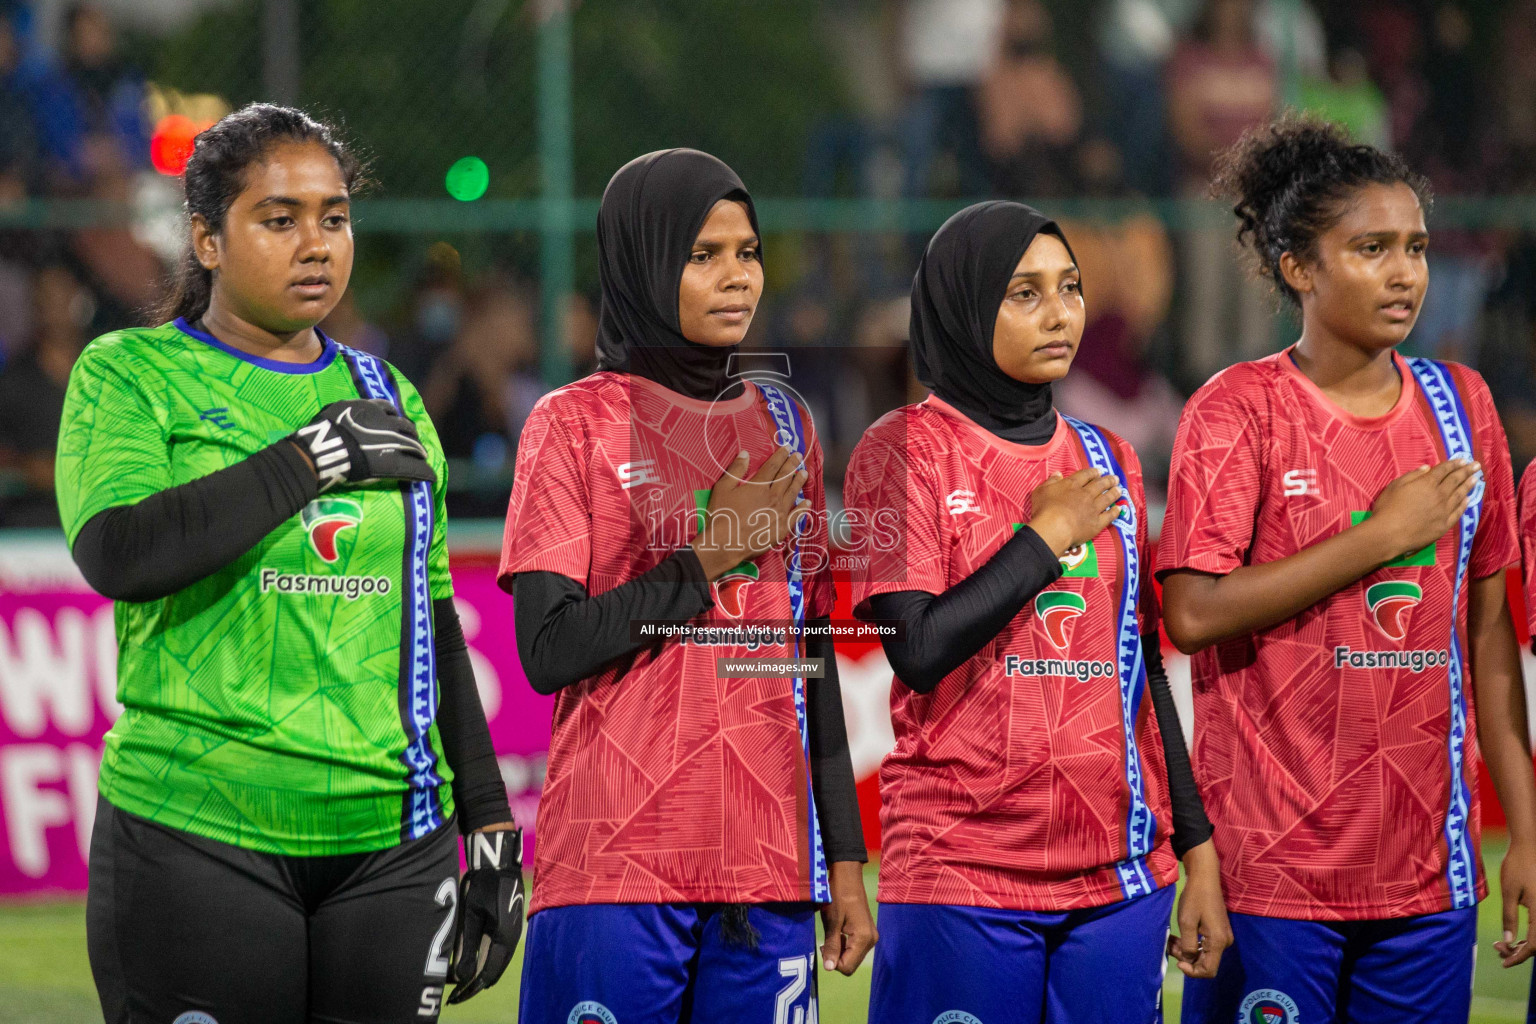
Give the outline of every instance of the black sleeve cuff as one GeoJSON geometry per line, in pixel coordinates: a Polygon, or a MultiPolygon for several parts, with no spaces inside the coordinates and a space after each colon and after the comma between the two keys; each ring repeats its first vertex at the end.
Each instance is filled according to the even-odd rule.
{"type": "MultiPolygon", "coordinates": [[[[864,862],[868,860],[848,743],[834,643],[822,635],[806,642],[806,654],[811,657],[824,659],[824,678],[806,680],[812,788],[815,799],[824,855],[828,864],[845,861],[864,862]]],[[[810,624],[830,624],[829,616],[810,620],[810,624]]]]}
{"type": "Polygon", "coordinates": [[[713,592],[695,551],[685,546],[637,577],[592,598],[580,583],[559,573],[543,571],[519,572],[512,577],[518,648],[524,671],[536,691],[547,695],[600,672],[614,662],[658,641],[641,641],[631,637],[632,621],[686,621],[713,606],[713,592]]]}
{"type": "Polygon", "coordinates": [[[438,729],[448,764],[453,771],[452,789],[461,833],[466,835],[487,826],[514,820],[476,685],[465,639],[451,597],[433,600],[434,647],[439,681],[438,729]]]}
{"type": "Polygon", "coordinates": [[[886,655],[901,682],[917,693],[927,693],[994,639],[1033,597],[1060,577],[1065,567],[1035,531],[1025,525],[979,568],[938,596],[915,590],[878,595],[870,599],[870,608],[876,618],[901,620],[907,625],[904,640],[884,639],[886,655]]]}
{"type": "Polygon", "coordinates": [[[86,522],[77,535],[70,553],[86,579],[100,594],[118,600],[141,602],[165,598],[225,568],[259,543],[267,534],[299,511],[317,495],[318,484],[303,455],[289,441],[281,440],[226,468],[151,495],[134,504],[105,509],[86,522]]]}
{"type": "Polygon", "coordinates": [[[272,486],[284,493],[283,506],[296,505],[301,508],[319,495],[319,481],[307,458],[293,442],[284,440],[273,444],[252,456],[251,461],[260,459],[270,475],[272,486]]]}
{"type": "Polygon", "coordinates": [[[1017,531],[1016,536],[1021,544],[1029,548],[1034,557],[1033,561],[1040,569],[1041,574],[1045,577],[1045,586],[1056,581],[1065,571],[1065,567],[1058,557],[1034,529],[1026,524],[1017,531]]]}
{"type": "Polygon", "coordinates": [[[1167,773],[1173,821],[1172,847],[1175,855],[1181,859],[1190,850],[1210,839],[1214,830],[1205,810],[1194,776],[1181,725],[1158,645],[1156,634],[1143,640],[1148,683],[1161,736],[1167,773]]]}

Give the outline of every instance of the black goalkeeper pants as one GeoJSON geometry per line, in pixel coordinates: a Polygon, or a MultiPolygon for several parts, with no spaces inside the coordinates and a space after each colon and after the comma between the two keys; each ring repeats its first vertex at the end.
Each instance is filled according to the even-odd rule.
{"type": "Polygon", "coordinates": [[[99,799],[90,850],[87,919],[89,957],[106,1024],[383,1024],[437,1020],[451,954],[459,863],[456,826],[451,821],[427,836],[384,851],[344,856],[292,857],[256,853],[157,824],[122,811],[99,799]]]}

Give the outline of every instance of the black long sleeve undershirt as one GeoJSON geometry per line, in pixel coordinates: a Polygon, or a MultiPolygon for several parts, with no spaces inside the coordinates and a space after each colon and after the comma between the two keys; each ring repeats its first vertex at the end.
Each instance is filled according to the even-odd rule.
{"type": "Polygon", "coordinates": [[[1196,784],[1180,721],[1161,655],[1159,639],[1155,636],[1143,642],[1143,652],[1151,695],[1161,737],[1169,784],[1173,831],[1171,842],[1175,855],[1181,859],[1190,850],[1211,838],[1213,831],[1196,784]]]}
{"type": "Polygon", "coordinates": [[[513,818],[472,669],[469,650],[451,597],[433,600],[434,642],[439,690],[437,722],[446,760],[454,773],[452,788],[460,832],[465,835],[493,824],[511,822],[513,818]]]}
{"type": "MultiPolygon", "coordinates": [[[[538,571],[517,573],[512,580],[518,648],[525,673],[536,691],[548,695],[609,668],[614,663],[660,641],[636,641],[630,633],[631,620],[687,620],[713,606],[712,589],[692,548],[683,548],[640,576],[593,598],[580,583],[560,573],[538,571]]],[[[825,658],[825,677],[807,682],[811,779],[827,862],[867,860],[849,751],[833,643],[828,635],[812,637],[806,645],[807,656],[825,658]]],[[[830,618],[824,617],[808,623],[826,625],[830,618]]]]}
{"type": "Polygon", "coordinates": [[[684,546],[641,575],[592,598],[580,583],[560,573],[541,571],[516,573],[512,580],[517,644],[524,671],[536,691],[548,696],[580,680],[597,674],[616,660],[635,653],[647,644],[631,638],[631,621],[686,621],[713,606],[712,588],[695,551],[684,546]]]}
{"type": "MultiPolygon", "coordinates": [[[[828,864],[844,861],[867,862],[868,855],[863,833],[844,715],[834,643],[828,633],[808,638],[806,645],[806,657],[824,659],[824,677],[806,680],[811,782],[820,825],[825,860],[828,864]]],[[[830,616],[808,620],[808,625],[825,628],[830,625],[830,616]]]]}
{"type": "MultiPolygon", "coordinates": [[[[316,496],[319,484],[308,462],[295,446],[282,440],[225,469],[148,496],[135,504],[106,509],[91,518],[78,533],[71,554],[89,584],[104,596],[123,601],[149,601],[167,597],[233,563],[316,496]]],[[[451,598],[433,601],[435,650],[440,690],[438,723],[447,761],[455,774],[453,789],[463,833],[512,819],[463,635],[451,598]]]]}
{"type": "Polygon", "coordinates": [[[106,509],[89,519],[76,536],[71,555],[89,584],[102,595],[117,600],[141,602],[164,598],[212,574],[238,559],[318,495],[317,475],[295,445],[281,440],[222,470],[151,495],[134,504],[106,509]]]}
{"type": "Polygon", "coordinates": [[[1032,598],[1059,577],[1064,570],[1058,558],[1032,529],[1025,525],[974,573],[939,595],[913,590],[876,595],[869,600],[872,619],[901,620],[907,624],[903,641],[887,639],[882,643],[897,678],[917,693],[929,693],[947,676],[990,643],[1032,598]]]}
{"type": "MultiPolygon", "coordinates": [[[[882,645],[898,679],[917,693],[931,693],[944,678],[993,641],[1019,611],[1062,573],[1060,562],[1034,532],[1025,526],[982,566],[964,580],[939,595],[913,590],[876,595],[869,600],[871,618],[906,622],[904,640],[886,639],[882,645]]],[[[1171,842],[1177,857],[1210,838],[1212,829],[1198,791],[1158,645],[1155,640],[1143,646],[1155,714],[1158,721],[1168,773],[1174,832],[1171,842]]]]}

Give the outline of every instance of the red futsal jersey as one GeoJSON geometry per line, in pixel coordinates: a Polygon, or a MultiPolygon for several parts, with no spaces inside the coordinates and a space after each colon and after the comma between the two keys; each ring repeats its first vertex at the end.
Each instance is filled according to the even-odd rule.
{"type": "MultiPolygon", "coordinates": [[[[1001,633],[925,695],[896,682],[890,698],[896,746],[880,770],[882,838],[879,897],[885,903],[951,904],[1033,910],[1064,910],[1104,905],[1166,885],[1177,878],[1163,750],[1143,672],[1122,696],[1117,659],[1126,558],[1118,530],[1110,528],[1067,558],[1065,574],[1021,610],[1001,633]],[[1131,856],[1133,800],[1147,812],[1138,856],[1131,856]]],[[[868,615],[872,595],[911,590],[941,594],[975,572],[1031,517],[1030,494],[1052,473],[1071,474],[1090,465],[1082,439],[1063,417],[1046,445],[1020,445],[998,438],[935,396],[884,416],[865,433],[848,467],[844,498],[857,543],[852,586],[857,615],[868,615]]],[[[1140,577],[1148,571],[1141,467],[1131,448],[1109,432],[1098,432],[1130,485],[1140,577]]],[[[1156,617],[1150,592],[1145,586],[1125,625],[1157,641],[1156,617]]]]}
{"type": "Polygon", "coordinates": [[[1536,472],[1532,472],[1536,464],[1536,459],[1527,467],[1520,481],[1518,497],[1520,546],[1522,555],[1524,592],[1528,630],[1531,636],[1536,637],[1536,472]]]}
{"type": "MultiPolygon", "coordinates": [[[[795,641],[781,630],[776,632],[668,639],[558,693],[546,777],[539,808],[532,910],[572,904],[803,901],[811,898],[808,778],[791,679],[717,678],[717,657],[793,657],[795,641]]],[[[595,596],[638,576],[690,541],[710,490],[741,449],[750,452],[749,475],[776,449],[776,429],[761,391],[749,383],[740,397],[713,403],[687,398],[642,377],[600,372],[544,396],[534,408],[521,435],[500,568],[504,588],[518,571],[551,571],[573,578],[595,596]]],[[[787,546],[767,552],[713,583],[714,605],[692,624],[740,631],[793,619],[786,573],[787,546]]],[[[810,533],[802,540],[806,619],[831,614],[835,595],[828,562],[821,451],[802,408],[808,478],[804,489],[816,513],[810,533]]]]}
{"type": "Polygon", "coordinates": [[[1480,519],[1469,540],[1460,600],[1452,598],[1463,541],[1455,527],[1432,546],[1398,559],[1280,625],[1204,649],[1192,658],[1195,713],[1194,768],[1215,832],[1228,908],[1250,914],[1299,919],[1380,919],[1425,914],[1471,905],[1487,893],[1480,862],[1476,732],[1472,682],[1466,666],[1467,593],[1473,580],[1499,572],[1517,560],[1511,468],[1506,439],[1484,380],[1465,366],[1393,359],[1402,379],[1401,398],[1387,414],[1372,419],[1354,416],[1335,405],[1296,367],[1289,350],[1266,359],[1234,365],[1196,392],[1183,413],[1174,449],[1168,511],[1161,534],[1158,573],[1185,568],[1218,575],[1287,557],[1359,522],[1388,483],[1422,464],[1438,464],[1449,456],[1436,407],[1456,418],[1485,474],[1480,519]],[[1442,380],[1430,394],[1415,375],[1426,367],[1442,380]]]}

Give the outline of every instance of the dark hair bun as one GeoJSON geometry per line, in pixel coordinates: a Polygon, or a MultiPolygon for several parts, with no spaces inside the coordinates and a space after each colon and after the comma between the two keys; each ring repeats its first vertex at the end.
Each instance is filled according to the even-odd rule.
{"type": "Polygon", "coordinates": [[[1211,192],[1230,202],[1239,221],[1238,241],[1250,247],[1257,258],[1259,274],[1271,279],[1285,297],[1296,303],[1299,299],[1284,279],[1280,269],[1280,257],[1288,251],[1301,260],[1314,257],[1317,238],[1336,222],[1349,198],[1369,184],[1408,184],[1427,211],[1432,198],[1427,180],[1412,170],[1399,156],[1352,141],[1342,127],[1294,112],[1246,132],[1237,142],[1218,156],[1211,192]]]}

